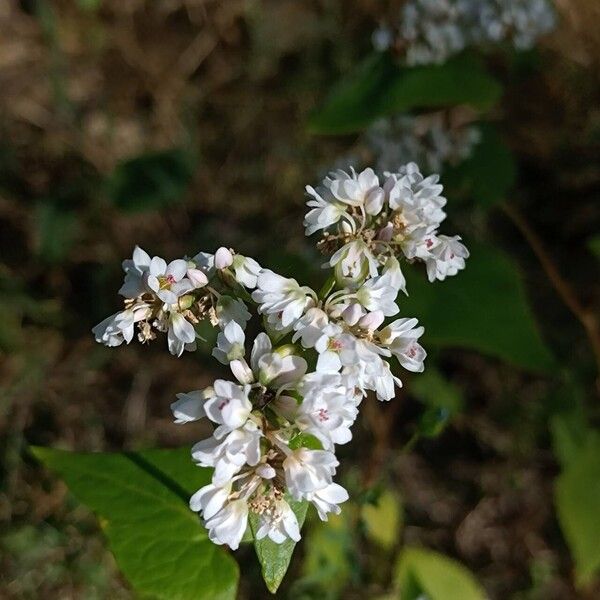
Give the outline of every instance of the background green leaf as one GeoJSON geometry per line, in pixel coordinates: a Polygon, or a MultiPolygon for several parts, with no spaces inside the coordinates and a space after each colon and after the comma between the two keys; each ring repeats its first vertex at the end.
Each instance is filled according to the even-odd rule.
{"type": "Polygon", "coordinates": [[[112,551],[121,570],[141,597],[169,600],[194,600],[201,598],[224,600],[235,598],[238,578],[238,565],[225,551],[208,540],[207,532],[197,517],[187,506],[189,495],[210,481],[211,470],[196,467],[189,458],[189,449],[169,450],[154,450],[132,453],[104,453],[84,454],[38,447],[32,449],[35,456],[63,478],[74,495],[97,514],[112,551]]]}
{"type": "Polygon", "coordinates": [[[571,456],[566,467],[555,482],[555,500],[559,522],[573,556],[576,568],[576,581],[579,586],[584,586],[591,582],[600,569],[600,437],[597,432],[592,431],[586,436],[584,430],[579,435],[587,437],[585,443],[575,456],[571,456]]]}
{"type": "MultiPolygon", "coordinates": [[[[279,587],[288,569],[296,543],[288,538],[281,544],[277,544],[268,538],[254,541],[255,550],[261,566],[262,575],[267,587],[271,593],[275,593],[279,587]]],[[[304,522],[308,506],[308,501],[294,501],[288,498],[287,500],[296,515],[300,529],[304,522]]],[[[250,525],[254,536],[259,527],[259,517],[254,513],[250,513],[250,525]]]]}
{"type": "Polygon", "coordinates": [[[470,55],[461,55],[442,65],[433,65],[414,67],[400,67],[389,53],[373,53],[334,87],[321,108],[315,111],[309,121],[309,128],[312,133],[323,134],[341,134],[357,132],[365,128],[376,119],[396,113],[427,108],[438,108],[465,104],[480,110],[488,110],[499,98],[501,89],[498,83],[487,73],[479,60],[470,55]]]}
{"type": "Polygon", "coordinates": [[[123,162],[118,165],[108,180],[107,185],[107,190],[110,200],[119,208],[129,211],[139,211],[159,209],[181,200],[192,177],[194,165],[194,156],[192,151],[181,147],[168,150],[148,153],[123,162]]]}
{"type": "Polygon", "coordinates": [[[537,371],[548,371],[554,364],[554,359],[542,340],[527,300],[525,290],[517,269],[511,260],[501,251],[488,246],[467,242],[471,255],[467,262],[467,268],[456,277],[451,277],[442,282],[429,283],[422,269],[405,269],[410,295],[402,301],[403,314],[417,316],[426,327],[424,343],[440,347],[460,347],[472,349],[504,360],[520,367],[537,371]]]}
{"type": "Polygon", "coordinates": [[[361,516],[365,530],[365,535],[374,542],[386,549],[392,549],[396,544],[400,536],[403,518],[403,512],[401,499],[394,491],[387,489],[382,491],[373,503],[366,503],[361,506],[361,516]]]}
{"type": "Polygon", "coordinates": [[[485,600],[486,594],[470,572],[458,562],[438,553],[421,548],[407,547],[402,552],[396,568],[396,583],[399,595],[402,600],[414,600],[425,597],[429,600],[485,600]]]}
{"type": "Polygon", "coordinates": [[[468,196],[474,203],[487,209],[509,199],[510,190],[515,184],[517,169],[512,153],[494,127],[489,124],[481,124],[479,128],[481,132],[481,139],[474,148],[470,157],[455,167],[449,167],[444,173],[444,179],[447,189],[468,196]]]}

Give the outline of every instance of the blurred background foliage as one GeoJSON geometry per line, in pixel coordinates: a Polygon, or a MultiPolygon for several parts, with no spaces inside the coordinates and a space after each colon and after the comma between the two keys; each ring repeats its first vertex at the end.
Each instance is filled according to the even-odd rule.
{"type": "MultiPolygon", "coordinates": [[[[135,344],[112,351],[94,344],[89,329],[118,306],[119,265],[137,243],[153,254],[174,257],[227,244],[289,276],[319,287],[318,256],[302,235],[303,185],[316,183],[331,166],[365,159],[361,133],[380,116],[455,106],[482,130],[470,158],[444,167],[450,221],[472,250],[467,269],[457,278],[430,286],[409,270],[411,296],[401,303],[402,313],[422,318],[429,355],[426,374],[411,376],[392,404],[366,402],[351,445],[342,447],[343,479],[354,499],[329,525],[307,516],[307,527],[279,596],[289,598],[481,598],[555,599],[598,598],[600,471],[597,336],[600,193],[600,15],[596,0],[558,1],[559,26],[532,51],[521,53],[505,50],[457,56],[443,67],[400,68],[388,53],[373,53],[370,33],[397,2],[313,0],[4,0],[0,6],[0,424],[0,596],[8,598],[131,598],[134,593],[118,571],[94,517],[28,454],[29,443],[85,451],[191,446],[205,425],[173,426],[168,406],[176,392],[200,388],[220,373],[205,352],[175,360],[156,345],[143,350],[135,344]]],[[[267,597],[251,547],[237,553],[242,572],[240,598],[267,597]]]]}

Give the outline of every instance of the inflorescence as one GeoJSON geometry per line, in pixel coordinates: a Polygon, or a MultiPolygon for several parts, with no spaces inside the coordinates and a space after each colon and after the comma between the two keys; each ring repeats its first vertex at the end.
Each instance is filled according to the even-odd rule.
{"type": "Polygon", "coordinates": [[[199,337],[195,325],[206,320],[219,329],[213,356],[231,370],[232,380],[218,379],[209,388],[179,394],[171,407],[177,424],[207,418],[216,426],[212,435],[193,446],[192,457],[199,466],[213,468],[212,481],[192,495],[190,507],[201,514],[212,541],[237,549],[246,530],[250,513],[257,518],[256,539],[267,537],[277,543],[300,539],[300,527],[290,501],[312,502],[322,520],[341,511],[339,505],[348,499],[348,492],[332,479],[339,465],[334,448],[350,441],[361,401],[370,391],[381,401],[390,401],[403,381],[391,370],[398,365],[411,372],[423,372],[426,353],[418,341],[424,331],[415,318],[398,317],[397,297],[407,291],[401,261],[424,263],[429,281],[442,280],[464,268],[468,252],[458,236],[451,237],[438,233],[446,203],[437,175],[424,177],[414,162],[380,178],[372,169],[333,172],[316,188],[307,185],[308,209],[304,223],[307,235],[319,233],[318,247],[332,273],[320,293],[260,266],[256,261],[222,246],[213,254],[201,252],[192,258],[167,262],[136,247],[131,260],[124,261],[125,280],[119,292],[125,298],[123,310],[101,322],[93,331],[97,341],[111,347],[130,342],[136,336],[143,344],[166,332],[169,351],[176,356],[195,349],[199,337]],[[248,344],[246,327],[253,315],[261,317],[261,332],[248,344]]]}

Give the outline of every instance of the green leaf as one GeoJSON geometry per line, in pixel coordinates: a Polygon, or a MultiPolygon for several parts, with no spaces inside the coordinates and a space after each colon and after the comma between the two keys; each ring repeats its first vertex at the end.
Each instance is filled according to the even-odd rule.
{"type": "Polygon", "coordinates": [[[511,189],[515,184],[517,169],[512,153],[496,130],[489,124],[480,125],[481,139],[474,148],[470,157],[455,167],[449,167],[444,174],[447,189],[458,188],[462,194],[466,195],[475,203],[487,209],[508,199],[511,189]]]}
{"type": "MultiPolygon", "coordinates": [[[[268,589],[271,593],[275,593],[279,587],[288,569],[296,543],[288,538],[281,544],[277,544],[268,538],[254,541],[255,550],[261,566],[262,575],[268,589]]],[[[305,501],[298,502],[288,498],[287,500],[296,515],[300,529],[304,522],[309,502],[305,501]]],[[[251,511],[250,516],[250,526],[255,537],[259,526],[259,516],[251,511]]]]}
{"type": "Polygon", "coordinates": [[[379,545],[388,550],[392,549],[398,541],[400,534],[403,517],[401,499],[392,490],[384,490],[373,503],[364,504],[361,508],[361,515],[365,530],[366,536],[379,545]]]}
{"type": "Polygon", "coordinates": [[[429,283],[422,268],[405,268],[410,295],[402,301],[403,313],[418,317],[426,327],[424,343],[440,347],[461,347],[475,350],[504,360],[517,366],[535,371],[549,371],[555,364],[554,359],[542,340],[529,305],[519,272],[511,260],[500,250],[484,245],[467,242],[471,254],[466,269],[442,282],[429,283]]]}
{"type": "Polygon", "coordinates": [[[417,67],[400,67],[389,53],[372,53],[356,69],[334,86],[322,107],[309,118],[309,131],[319,134],[343,134],[361,131],[378,118],[401,112],[427,108],[436,108],[466,104],[480,110],[488,110],[499,98],[501,89],[498,83],[487,74],[481,62],[472,56],[464,55],[455,58],[442,65],[433,65],[417,67]]]}
{"type": "Polygon", "coordinates": [[[61,476],[76,498],[96,513],[119,567],[141,597],[168,600],[194,600],[200,597],[221,600],[234,599],[236,595],[238,572],[237,564],[223,549],[209,541],[206,531],[196,515],[188,508],[187,501],[193,492],[210,481],[210,470],[196,467],[189,458],[189,449],[169,450],[153,450],[131,453],[104,453],[84,454],[38,447],[32,449],[35,456],[49,468],[61,476]]]}
{"type": "Polygon", "coordinates": [[[593,236],[587,240],[587,244],[588,248],[593,255],[600,261],[600,234],[593,236]]]}
{"type": "Polygon", "coordinates": [[[425,596],[429,600],[485,600],[486,596],[485,592],[468,569],[458,562],[438,553],[429,550],[413,547],[407,547],[402,552],[396,568],[396,583],[399,595],[402,600],[416,600],[425,596]]]}
{"type": "Polygon", "coordinates": [[[108,180],[107,185],[107,193],[112,202],[118,207],[127,211],[139,211],[160,209],[182,200],[186,189],[192,177],[194,164],[193,153],[188,150],[180,148],[145,154],[126,161],[118,165],[108,180]]]}
{"type": "Polygon", "coordinates": [[[577,585],[583,587],[591,583],[600,570],[600,435],[596,432],[591,432],[585,445],[567,465],[555,482],[555,502],[559,521],[575,562],[577,585]]]}

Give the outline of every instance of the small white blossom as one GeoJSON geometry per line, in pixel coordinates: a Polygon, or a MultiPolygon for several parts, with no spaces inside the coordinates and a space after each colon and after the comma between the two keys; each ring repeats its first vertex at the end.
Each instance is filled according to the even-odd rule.
{"type": "Polygon", "coordinates": [[[249,289],[253,289],[257,286],[257,281],[261,268],[258,262],[251,258],[236,254],[233,259],[232,267],[234,271],[236,281],[246,288],[249,289]]]}
{"type": "Polygon", "coordinates": [[[213,387],[213,391],[214,395],[205,402],[204,407],[206,414],[210,420],[219,425],[215,433],[216,437],[221,437],[234,429],[243,426],[246,422],[252,409],[252,404],[248,398],[249,386],[241,386],[225,380],[215,380],[213,387]]]}
{"type": "Polygon", "coordinates": [[[146,319],[150,313],[148,305],[144,304],[140,304],[130,309],[124,310],[109,317],[94,327],[92,331],[94,334],[96,341],[110,347],[120,346],[125,341],[128,345],[134,337],[135,324],[146,319]]]}
{"type": "Polygon", "coordinates": [[[171,409],[175,418],[175,423],[180,424],[196,421],[206,416],[204,409],[204,403],[213,393],[212,387],[205,390],[197,390],[186,393],[176,393],[177,401],[171,404],[171,409]]]}
{"type": "Polygon", "coordinates": [[[446,277],[456,275],[458,271],[465,268],[465,259],[469,257],[469,252],[465,246],[460,242],[461,237],[457,236],[452,237],[440,235],[436,237],[430,252],[430,257],[426,259],[427,272],[429,281],[439,280],[443,281],[446,277]]]}
{"type": "Polygon", "coordinates": [[[310,501],[316,508],[320,519],[323,521],[328,521],[328,513],[338,514],[342,511],[338,505],[348,500],[349,496],[347,491],[343,487],[333,482],[328,485],[313,492],[306,494],[306,499],[310,501]]]}
{"type": "Polygon", "coordinates": [[[227,364],[232,361],[243,358],[245,351],[244,347],[245,337],[242,327],[236,321],[230,321],[221,332],[217,335],[217,346],[212,350],[212,355],[223,364],[227,364]]]}
{"type": "Polygon", "coordinates": [[[127,298],[135,298],[146,291],[146,287],[145,278],[149,270],[151,259],[147,252],[146,252],[137,245],[133,252],[132,259],[127,259],[122,263],[122,267],[126,274],[123,284],[118,293],[127,298]]]}
{"type": "Polygon", "coordinates": [[[282,327],[292,326],[296,320],[300,318],[306,309],[314,303],[314,292],[305,286],[300,286],[295,279],[282,277],[267,269],[263,269],[258,276],[257,289],[252,293],[252,297],[259,305],[259,313],[268,315],[273,314],[280,315],[282,327]]]}
{"type": "Polygon", "coordinates": [[[299,525],[295,514],[285,499],[282,498],[273,502],[271,506],[260,515],[259,527],[256,533],[256,539],[262,539],[267,537],[277,544],[283,543],[286,539],[290,539],[296,542],[300,540],[300,536],[299,525]]]}
{"type": "Polygon", "coordinates": [[[287,487],[292,497],[297,500],[305,498],[308,493],[314,492],[327,486],[332,482],[332,477],[339,463],[334,454],[324,450],[311,450],[304,447],[293,451],[284,459],[283,466],[287,487]]]}
{"type": "Polygon", "coordinates": [[[175,304],[180,296],[190,291],[193,287],[190,281],[185,278],[188,266],[186,261],[181,259],[175,260],[167,264],[162,258],[154,256],[151,260],[147,277],[147,285],[162,301],[168,304],[175,304]]]}

